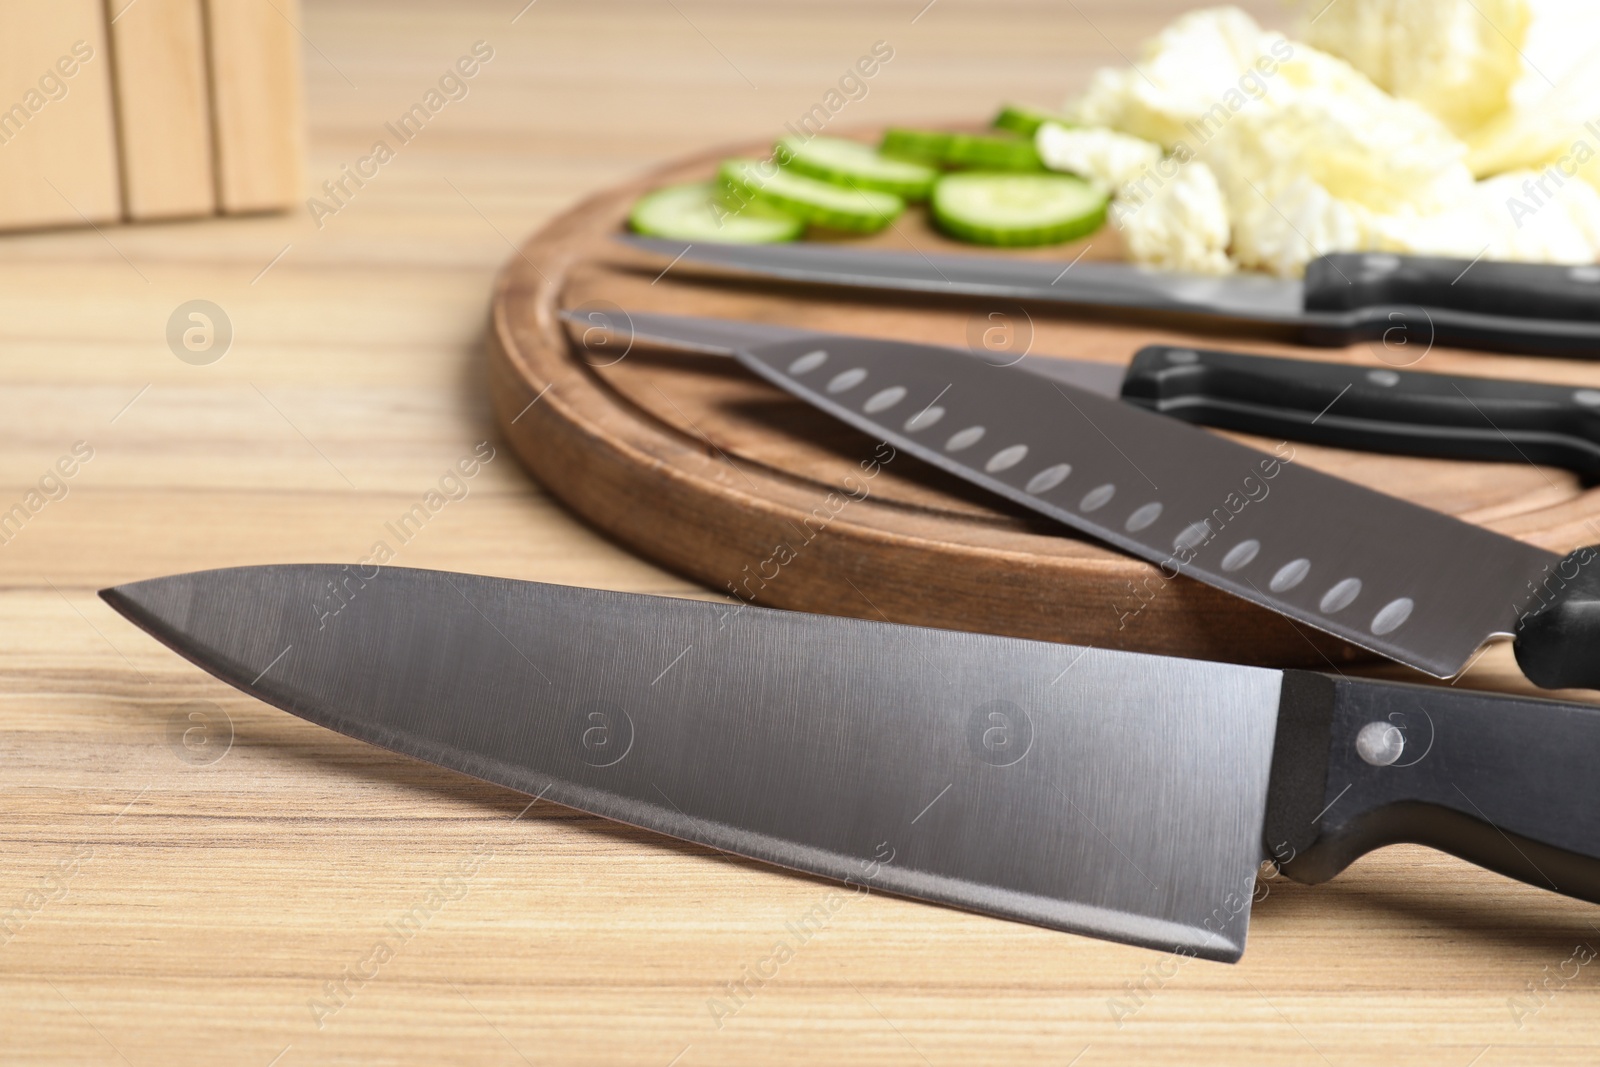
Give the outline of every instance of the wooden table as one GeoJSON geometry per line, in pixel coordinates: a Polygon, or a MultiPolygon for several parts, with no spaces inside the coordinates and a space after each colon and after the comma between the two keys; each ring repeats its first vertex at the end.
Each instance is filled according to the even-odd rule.
{"type": "MultiPolygon", "coordinates": [[[[993,1063],[1588,1064],[1599,1058],[1600,984],[1598,912],[1418,848],[1390,848],[1323,888],[1269,882],[1242,966],[1193,962],[878,896],[851,901],[748,997],[729,994],[830,886],[544,805],[346,740],[243,697],[154,644],[95,599],[107,584],[196,568],[282,561],[354,561],[386,539],[404,564],[667,594],[711,596],[628,555],[554,506],[501,449],[469,488],[402,546],[385,529],[481,441],[496,442],[485,399],[482,342],[490,280],[515,241],[581,194],[694,147],[769,134],[808,110],[856,57],[884,39],[896,55],[848,117],[863,123],[982,115],[1003,97],[1051,103],[1185,6],[1177,0],[973,1],[740,4],[702,0],[492,0],[374,5],[307,1],[304,17],[313,186],[338,177],[477,40],[495,51],[469,86],[335,213],[15,236],[0,240],[0,511],[24,502],[61,457],[91,451],[0,548],[0,1061],[32,1064],[504,1064],[993,1063]],[[197,298],[219,305],[234,331],[226,356],[203,365],[176,359],[165,335],[175,308],[197,298]]],[[[1508,658],[1497,652],[1475,666],[1467,684],[1515,685],[1508,658]]]]}

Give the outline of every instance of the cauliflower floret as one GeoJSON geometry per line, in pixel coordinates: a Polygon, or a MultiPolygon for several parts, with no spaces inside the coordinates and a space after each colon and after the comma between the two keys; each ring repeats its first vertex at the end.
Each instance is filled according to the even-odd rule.
{"type": "MultiPolygon", "coordinates": [[[[1600,154],[1600,55],[1595,64],[1573,74],[1541,97],[1537,103],[1509,109],[1467,136],[1469,164],[1478,175],[1491,175],[1522,168],[1540,168],[1567,157],[1582,167],[1600,154]]],[[[1585,167],[1585,177],[1592,184],[1600,185],[1600,168],[1585,167]]]]}
{"type": "Polygon", "coordinates": [[[1068,172],[1099,183],[1110,189],[1116,189],[1137,178],[1163,158],[1162,148],[1154,143],[1104,128],[1071,128],[1047,122],[1036,134],[1036,147],[1041,159],[1051,169],[1068,172]]]}
{"type": "MultiPolygon", "coordinates": [[[[1180,164],[1186,177],[1197,163],[1208,164],[1224,208],[1199,210],[1186,202],[1199,191],[1135,197],[1126,178],[1114,211],[1136,259],[1210,270],[1225,247],[1236,265],[1297,277],[1312,258],[1332,251],[1372,251],[1591,263],[1600,252],[1600,5],[1593,0],[1341,0],[1333,5],[1313,0],[1320,15],[1308,25],[1314,40],[1355,59],[1367,74],[1337,56],[1261,29],[1242,10],[1225,8],[1196,11],[1178,20],[1146,45],[1137,68],[1100,72],[1069,114],[1166,147],[1172,155],[1142,169],[1180,164]],[[1231,241],[1207,232],[1192,246],[1165,212],[1219,218],[1231,226],[1231,241]],[[1480,183],[1475,176],[1513,171],[1502,178],[1480,183]]],[[[1086,157],[1078,166],[1109,165],[1086,157]]]]}
{"type": "Polygon", "coordinates": [[[1446,211],[1472,197],[1473,178],[1463,161],[1464,147],[1417,105],[1393,100],[1368,84],[1365,92],[1306,93],[1282,108],[1239,114],[1202,154],[1217,172],[1234,218],[1234,254],[1240,265],[1269,270],[1279,275],[1298,276],[1311,259],[1331,251],[1364,250],[1378,238],[1372,221],[1379,216],[1415,217],[1446,211]]]}
{"type": "Polygon", "coordinates": [[[1508,173],[1480,183],[1477,195],[1480,209],[1496,223],[1496,241],[1488,254],[1496,259],[1577,264],[1593,264],[1600,255],[1600,193],[1590,184],[1552,172],[1521,171],[1508,173]]]}
{"type": "Polygon", "coordinates": [[[1214,169],[1232,219],[1234,255],[1239,264],[1297,276],[1311,258],[1328,251],[1363,248],[1373,237],[1371,218],[1376,215],[1422,215],[1446,210],[1470,197],[1474,179],[1464,160],[1465,146],[1437,119],[1416,103],[1396,100],[1343,60],[1261,29],[1241,10],[1221,7],[1185,15],[1146,46],[1139,69],[1098,74],[1074,112],[1079,119],[1108,122],[1122,132],[1165,144],[1181,163],[1196,157],[1214,169]]]}
{"type": "Polygon", "coordinates": [[[1196,161],[1180,167],[1173,178],[1157,184],[1158,175],[1147,174],[1143,180],[1123,186],[1111,209],[1112,220],[1121,232],[1131,258],[1140,263],[1193,273],[1226,274],[1234,269],[1227,252],[1232,234],[1227,204],[1213,172],[1206,164],[1196,161]]]}
{"type": "Polygon", "coordinates": [[[1203,155],[1218,170],[1232,198],[1241,198],[1247,190],[1234,186],[1247,180],[1270,198],[1291,182],[1306,176],[1325,188],[1334,198],[1354,202],[1376,211],[1391,211],[1406,205],[1419,210],[1437,210],[1458,202],[1472,191],[1473,177],[1464,163],[1464,146],[1417,105],[1393,100],[1374,90],[1369,94],[1309,92],[1280,109],[1239,114],[1219,135],[1203,155]]]}
{"type": "Polygon", "coordinates": [[[1234,256],[1240,264],[1287,276],[1300,275],[1311,258],[1334,251],[1376,251],[1461,258],[1583,263],[1595,260],[1600,245],[1592,235],[1600,224],[1600,195],[1580,180],[1570,183],[1577,190],[1520,217],[1507,208],[1508,199],[1521,194],[1521,184],[1532,172],[1520,172],[1478,184],[1466,198],[1436,210],[1422,212],[1408,206],[1384,213],[1330,196],[1322,186],[1302,177],[1269,203],[1262,198],[1254,209],[1241,211],[1236,228],[1234,256]]]}
{"type": "Polygon", "coordinates": [[[1505,109],[1524,71],[1520,52],[1534,17],[1530,0],[1339,0],[1335,3],[1313,0],[1314,16],[1305,26],[1306,43],[1349,62],[1385,91],[1420,104],[1459,134],[1475,128],[1505,109]]]}
{"type": "MultiPolygon", "coordinates": [[[[1305,0],[1307,42],[1346,59],[1395,96],[1416,101],[1444,121],[1470,145],[1468,162],[1475,175],[1486,176],[1520,168],[1539,167],[1569,151],[1587,123],[1600,118],[1600,5],[1591,0],[1341,0],[1329,6],[1324,0],[1305,0]]],[[[1590,138],[1600,148],[1600,136],[1590,138]]]]}
{"type": "Polygon", "coordinates": [[[1231,232],[1227,205],[1213,172],[1204,163],[1166,158],[1159,144],[1103,128],[1064,126],[1052,123],[1042,126],[1035,138],[1040,157],[1052,169],[1070,172],[1115,191],[1110,217],[1122,233],[1129,255],[1137,262],[1194,273],[1223,274],[1233,270],[1227,255],[1231,232]]]}
{"type": "Polygon", "coordinates": [[[1247,79],[1258,63],[1270,70],[1294,53],[1292,46],[1280,35],[1266,35],[1248,14],[1235,7],[1198,10],[1179,18],[1144,46],[1139,60],[1133,68],[1105,68],[1095,74],[1083,98],[1068,106],[1068,115],[1084,125],[1109,127],[1171,148],[1187,140],[1193,148],[1197,128],[1218,117],[1216,108],[1237,110],[1270,90],[1270,76],[1260,71],[1247,79]]]}
{"type": "Polygon", "coordinates": [[[1271,198],[1248,187],[1238,196],[1229,198],[1234,220],[1233,256],[1241,267],[1264,270],[1282,276],[1300,276],[1309,261],[1329,252],[1366,248],[1369,240],[1371,212],[1362,205],[1339,200],[1312,179],[1301,175],[1279,189],[1271,198]]]}

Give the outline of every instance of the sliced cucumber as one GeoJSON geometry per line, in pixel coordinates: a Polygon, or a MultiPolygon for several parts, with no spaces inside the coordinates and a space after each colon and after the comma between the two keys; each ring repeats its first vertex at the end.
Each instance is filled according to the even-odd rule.
{"type": "Polygon", "coordinates": [[[843,187],[782,169],[770,160],[732,159],[723,163],[719,171],[727,200],[734,204],[766,204],[815,225],[843,231],[870,233],[883,229],[904,210],[905,200],[890,193],[843,187]]]}
{"type": "Polygon", "coordinates": [[[1027,246],[1059,243],[1092,233],[1105,223],[1109,198],[1103,188],[1069,175],[980,172],[964,172],[944,175],[935,186],[929,205],[936,223],[945,233],[975,243],[998,246],[1027,246]]]}
{"type": "Polygon", "coordinates": [[[633,206],[629,218],[630,228],[643,235],[691,242],[700,241],[753,244],[789,241],[799,237],[805,229],[804,222],[793,215],[762,203],[750,203],[742,207],[724,202],[719,182],[701,182],[668,186],[641,197],[633,206]]]}
{"type": "Polygon", "coordinates": [[[804,175],[845,187],[890,193],[915,202],[926,199],[939,172],[920,163],[888,158],[869,145],[841,138],[813,137],[808,140],[789,136],[776,145],[777,158],[784,166],[804,175]]]}
{"type": "Polygon", "coordinates": [[[1009,134],[983,135],[897,128],[886,132],[879,149],[882,153],[889,156],[945,166],[1014,171],[1040,171],[1044,169],[1032,141],[1009,134]]]}
{"type": "Polygon", "coordinates": [[[949,132],[900,128],[892,128],[886,131],[880,143],[879,150],[884,155],[936,166],[945,164],[950,144],[955,135],[949,132]]]}
{"type": "Polygon", "coordinates": [[[1043,124],[1050,123],[1067,126],[1077,125],[1061,115],[1023,105],[1006,104],[991,122],[994,128],[1008,130],[1024,137],[1032,137],[1043,124]]]}

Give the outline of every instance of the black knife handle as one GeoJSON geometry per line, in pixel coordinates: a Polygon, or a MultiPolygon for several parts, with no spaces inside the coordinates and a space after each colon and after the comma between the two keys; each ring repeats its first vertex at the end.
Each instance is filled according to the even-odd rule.
{"type": "Polygon", "coordinates": [[[1600,688],[1600,545],[1578,549],[1548,569],[1529,589],[1529,595],[1517,622],[1514,650],[1518,664],[1529,679],[1543,688],[1600,688]]]}
{"type": "Polygon", "coordinates": [[[1593,902],[1600,902],[1600,774],[1595,774],[1595,756],[1600,750],[1600,708],[1539,699],[1286,672],[1264,842],[1285,873],[1298,881],[1317,883],[1333,877],[1361,855],[1388,844],[1408,842],[1430,846],[1527,883],[1593,902]]]}
{"type": "Polygon", "coordinates": [[[1570,266],[1371,253],[1339,253],[1321,257],[1308,265],[1305,277],[1305,308],[1309,311],[1348,311],[1387,306],[1421,306],[1505,317],[1600,323],[1600,266],[1570,266]]]}
{"type": "Polygon", "coordinates": [[[1437,344],[1518,353],[1589,359],[1600,358],[1600,265],[1563,266],[1372,253],[1342,253],[1323,257],[1308,264],[1303,297],[1307,319],[1302,338],[1312,344],[1343,345],[1364,341],[1425,351],[1437,344]]]}
{"type": "Polygon", "coordinates": [[[1122,388],[1123,400],[1170,416],[1210,426],[1351,449],[1435,457],[1543,464],[1568,469],[1589,480],[1600,480],[1600,389],[1430,373],[1170,346],[1149,346],[1136,353],[1122,388]]]}

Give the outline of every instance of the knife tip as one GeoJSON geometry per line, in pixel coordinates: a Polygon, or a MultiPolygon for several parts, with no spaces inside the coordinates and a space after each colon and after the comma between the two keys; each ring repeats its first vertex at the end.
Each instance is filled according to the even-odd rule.
{"type": "Polygon", "coordinates": [[[170,587],[170,576],[117,585],[101,589],[96,594],[115,611],[142,629],[149,631],[154,607],[153,601],[159,598],[152,596],[159,588],[170,587]]]}

